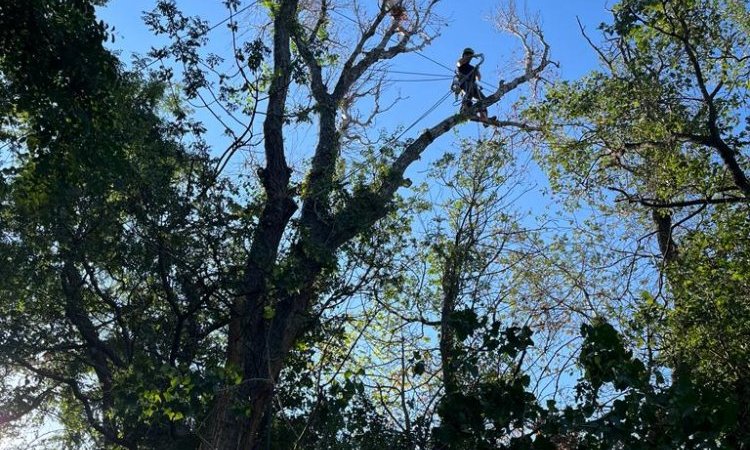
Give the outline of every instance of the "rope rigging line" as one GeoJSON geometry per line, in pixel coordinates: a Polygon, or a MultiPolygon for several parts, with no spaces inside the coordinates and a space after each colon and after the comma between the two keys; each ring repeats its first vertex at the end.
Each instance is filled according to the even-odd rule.
{"type": "Polygon", "coordinates": [[[335,9],[327,9],[330,11],[350,21],[355,24],[360,25],[360,23],[359,22],[344,14],[340,12],[335,9]]]}
{"type": "MultiPolygon", "coordinates": [[[[451,73],[455,73],[455,69],[453,69],[432,58],[431,58],[419,51],[415,51],[416,54],[426,59],[447,70],[453,72],[451,73]]],[[[479,80],[479,83],[491,88],[495,87],[485,81],[479,80]]]]}
{"type": "MultiPolygon", "coordinates": [[[[448,92],[411,124],[396,137],[388,141],[385,145],[387,145],[399,140],[402,137],[428,115],[440,106],[453,93],[450,89],[448,92]]],[[[421,53],[420,51],[416,50],[415,53],[450,71],[452,74],[454,70],[443,64],[421,53]]],[[[350,21],[355,24],[359,25],[359,22],[344,14],[334,9],[330,9],[330,11],[339,16],[350,21]]],[[[418,75],[421,73],[416,72],[408,73],[410,72],[390,71],[388,72],[418,75]]],[[[434,78],[434,80],[446,81],[453,78],[453,75],[446,77],[444,79],[434,78]]],[[[420,74],[423,75],[427,75],[431,77],[436,77],[439,75],[431,74],[420,74]]],[[[429,80],[410,80],[413,81],[433,81],[433,79],[429,80]]],[[[379,69],[384,71],[387,69],[379,69]]]]}
{"type": "Polygon", "coordinates": [[[219,26],[229,21],[236,15],[240,14],[244,12],[250,8],[258,4],[261,0],[256,0],[242,8],[238,10],[233,13],[230,13],[230,16],[215,24],[209,28],[206,32],[207,33],[213,30],[219,26]]]}
{"type": "Polygon", "coordinates": [[[429,114],[439,107],[449,96],[453,94],[453,91],[449,91],[433,105],[427,110],[408,127],[401,132],[398,136],[386,143],[386,145],[393,142],[397,141],[429,114]]]}
{"type": "Polygon", "coordinates": [[[436,81],[445,82],[452,79],[452,77],[448,77],[446,78],[435,78],[413,79],[386,79],[383,81],[392,82],[432,82],[436,81]]]}
{"type": "MultiPolygon", "coordinates": [[[[414,50],[414,53],[431,62],[451,72],[452,76],[446,76],[440,79],[440,75],[415,72],[399,71],[395,71],[384,69],[374,69],[385,71],[392,73],[428,76],[432,78],[429,79],[411,80],[391,80],[389,81],[410,82],[435,81],[446,81],[452,79],[456,71],[452,68],[426,55],[418,50],[414,50]]],[[[386,145],[399,140],[406,133],[419,123],[423,119],[441,105],[454,91],[450,90],[424,113],[405,129],[395,138],[387,142],[386,145]]],[[[360,23],[347,15],[340,12],[335,9],[330,9],[331,12],[355,24],[360,25],[360,23]]],[[[480,81],[480,83],[484,83],[491,87],[491,85],[480,81]]]]}
{"type": "Polygon", "coordinates": [[[439,74],[420,72],[403,71],[397,70],[393,70],[383,67],[374,67],[370,70],[397,74],[421,76],[425,77],[442,78],[450,77],[443,74],[439,74]]]}
{"type": "Polygon", "coordinates": [[[451,72],[452,74],[456,70],[452,68],[428,56],[421,52],[422,51],[415,50],[415,54],[416,54],[425,59],[451,72]]]}
{"type": "MultiPolygon", "coordinates": [[[[451,72],[452,74],[455,73],[455,69],[448,66],[428,56],[422,52],[418,50],[414,50],[414,53],[423,58],[437,65],[438,66],[451,72]]],[[[334,9],[330,9],[330,11],[350,21],[355,24],[359,25],[359,22],[348,16],[334,9]]],[[[494,89],[494,86],[486,82],[479,80],[479,82],[487,87],[494,89]]]]}
{"type": "MultiPolygon", "coordinates": [[[[449,91],[434,104],[429,108],[419,117],[415,120],[397,136],[393,138],[388,140],[382,144],[383,147],[388,146],[399,141],[405,134],[413,128],[423,119],[440,106],[453,92],[449,90],[449,91]]],[[[344,175],[343,180],[347,180],[355,174],[355,170],[349,173],[344,175]]]]}

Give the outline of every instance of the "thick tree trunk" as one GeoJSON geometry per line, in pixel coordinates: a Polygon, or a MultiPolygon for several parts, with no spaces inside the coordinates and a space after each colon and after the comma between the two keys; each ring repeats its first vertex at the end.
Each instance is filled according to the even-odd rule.
{"type": "MultiPolygon", "coordinates": [[[[265,449],[273,397],[274,386],[283,367],[283,362],[296,341],[305,331],[309,322],[306,314],[311,303],[319,295],[314,286],[324,267],[319,258],[309,258],[301,245],[296,245],[289,256],[291,271],[298,273],[299,291],[288,292],[275,302],[263,302],[274,305],[273,318],[264,318],[264,308],[251,308],[240,328],[241,350],[230,353],[230,357],[239,355],[243,379],[239,385],[226,387],[218,394],[211,412],[209,427],[205,432],[198,431],[202,441],[200,450],[246,450],[265,449]]],[[[294,275],[290,273],[279,275],[286,280],[292,279],[294,275]]]]}
{"type": "Polygon", "coordinates": [[[286,163],[283,132],[285,108],[291,73],[290,31],[294,27],[298,0],[282,0],[274,12],[274,76],[270,85],[267,112],[263,126],[266,166],[258,172],[267,197],[254,233],[246,269],[245,292],[233,302],[228,333],[227,354],[227,366],[241,371],[242,381],[238,386],[226,386],[218,393],[209,416],[206,431],[197,430],[202,439],[201,450],[232,450],[261,448],[260,434],[265,413],[269,408],[273,394],[273,386],[282,366],[281,362],[288,348],[284,348],[288,333],[287,320],[268,319],[266,310],[275,306],[268,294],[269,279],[274,270],[282,237],[297,206],[289,186],[291,171],[286,163]]]}
{"type": "Polygon", "coordinates": [[[206,434],[201,433],[201,450],[252,450],[265,448],[265,433],[269,432],[265,426],[265,415],[271,403],[273,391],[271,386],[264,382],[253,382],[247,380],[240,385],[221,392],[215,402],[214,412],[211,418],[211,427],[206,434]]]}
{"type": "MultiPolygon", "coordinates": [[[[206,433],[199,430],[201,440],[200,450],[246,450],[263,448],[264,419],[273,395],[273,381],[277,376],[269,366],[264,350],[273,344],[266,341],[263,325],[259,324],[252,335],[252,339],[244,332],[242,336],[243,348],[248,352],[242,355],[242,360],[252,362],[236,369],[243,371],[243,380],[237,385],[224,386],[215,399],[209,419],[209,427],[206,433]],[[247,344],[253,341],[253,345],[247,344]]],[[[250,333],[251,329],[246,328],[242,330],[250,333]]]]}
{"type": "Polygon", "coordinates": [[[315,294],[311,292],[299,296],[291,297],[279,302],[274,319],[265,325],[260,325],[247,337],[244,358],[244,379],[239,385],[227,387],[218,394],[210,418],[210,428],[204,433],[199,432],[202,442],[200,450],[250,450],[266,448],[266,441],[273,397],[274,385],[283,367],[283,362],[293,344],[304,331],[306,322],[304,313],[315,294]]]}

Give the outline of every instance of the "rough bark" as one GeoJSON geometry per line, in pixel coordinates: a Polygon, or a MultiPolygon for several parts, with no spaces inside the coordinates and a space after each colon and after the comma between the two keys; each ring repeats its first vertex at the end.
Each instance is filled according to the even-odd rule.
{"type": "Polygon", "coordinates": [[[298,5],[296,0],[280,1],[274,20],[274,77],[270,87],[266,119],[264,125],[266,167],[259,172],[266,196],[265,204],[255,230],[246,268],[245,292],[233,302],[228,334],[227,363],[243,372],[243,381],[239,386],[227,388],[218,394],[208,420],[208,430],[206,434],[201,433],[202,441],[201,449],[227,450],[256,448],[264,414],[271,399],[274,374],[270,369],[266,351],[272,345],[266,340],[264,310],[267,303],[266,289],[284,231],[296,208],[289,185],[291,172],[286,162],[283,136],[284,114],[291,73],[290,31],[293,27],[298,5]],[[249,411],[249,414],[237,414],[238,411],[249,411]]]}

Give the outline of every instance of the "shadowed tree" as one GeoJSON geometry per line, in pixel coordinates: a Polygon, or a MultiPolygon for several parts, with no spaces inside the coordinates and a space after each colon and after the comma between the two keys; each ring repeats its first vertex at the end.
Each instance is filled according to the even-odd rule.
{"type": "MultiPolygon", "coordinates": [[[[160,2],[146,20],[151,27],[172,37],[175,44],[151,53],[158,61],[173,56],[183,65],[183,94],[174,93],[169,67],[164,66],[161,80],[146,82],[124,71],[103,45],[108,29],[95,21],[93,1],[59,2],[42,0],[0,7],[3,131],[7,155],[3,183],[3,253],[13,267],[3,285],[4,330],[2,348],[9,422],[44,404],[60,411],[71,445],[229,449],[261,447],[277,379],[294,344],[317,324],[317,311],[335,283],[341,248],[367,233],[396,207],[396,191],[406,182],[405,172],[440,137],[521,86],[539,78],[551,61],[538,29],[520,35],[527,53],[523,72],[498,86],[474,109],[447,117],[408,139],[377,140],[369,144],[380,153],[370,173],[348,183],[347,156],[362,151],[354,137],[368,125],[367,112],[386,110],[378,102],[383,80],[376,75],[387,61],[429,45],[436,1],[404,1],[405,19],[396,21],[387,8],[354,9],[347,13],[357,25],[347,44],[335,31],[343,6],[328,2],[272,1],[256,7],[269,14],[268,33],[240,47],[233,40],[236,74],[221,76],[217,92],[206,79],[215,60],[199,55],[209,26],[184,17],[172,2],[160,2]],[[188,120],[187,104],[207,93],[216,93],[215,102],[202,102],[219,120],[232,115],[245,121],[238,134],[226,127],[233,141],[219,161],[207,159],[202,124],[188,120]],[[262,157],[248,196],[217,176],[237,149],[258,145],[253,118],[263,108],[262,157]],[[289,137],[306,115],[317,128],[309,163],[296,180],[289,163],[289,137]],[[292,89],[310,94],[305,105],[294,105],[292,89]]],[[[227,2],[230,18],[239,13],[240,3],[227,2]]],[[[516,128],[525,124],[501,119],[498,126],[516,128]]],[[[238,36],[238,20],[229,20],[232,37],[238,36]]]]}

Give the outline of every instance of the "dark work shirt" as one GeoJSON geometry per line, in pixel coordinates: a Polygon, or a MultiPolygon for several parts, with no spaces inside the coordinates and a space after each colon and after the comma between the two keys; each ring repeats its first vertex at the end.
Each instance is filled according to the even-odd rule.
{"type": "Polygon", "coordinates": [[[475,68],[475,67],[468,62],[458,66],[458,69],[459,73],[465,76],[469,75],[473,73],[475,68]]]}
{"type": "Polygon", "coordinates": [[[467,62],[458,66],[458,71],[461,76],[460,79],[460,83],[461,87],[465,89],[470,84],[476,82],[476,71],[474,66],[468,62],[467,62]]]}

